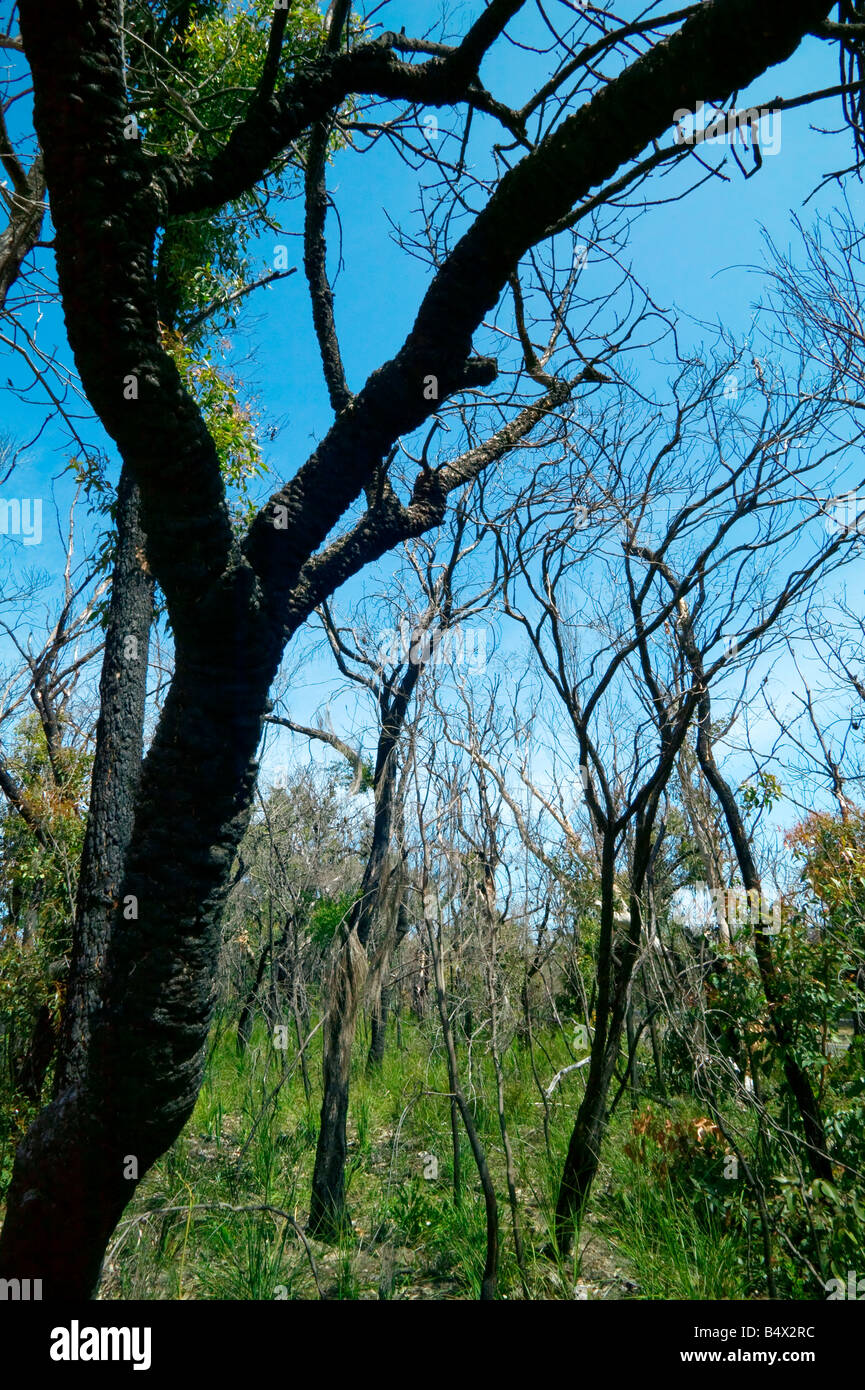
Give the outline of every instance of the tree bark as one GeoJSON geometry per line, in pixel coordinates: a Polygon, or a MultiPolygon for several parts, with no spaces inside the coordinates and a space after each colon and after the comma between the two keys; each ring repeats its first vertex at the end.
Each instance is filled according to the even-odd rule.
{"type": "MultiPolygon", "coordinates": [[[[609,825],[602,838],[601,879],[601,920],[595,1029],[585,1091],[571,1137],[562,1176],[556,1210],[556,1242],[564,1255],[571,1250],[575,1229],[581,1221],[600,1160],[601,1145],[606,1124],[606,1102],[619,1051],[629,1000],[629,989],[644,929],[641,896],[652,857],[652,834],[660,792],[660,785],[637,820],[632,853],[628,928],[616,941],[614,937],[616,833],[609,825]]],[[[679,716],[679,728],[666,738],[665,764],[669,767],[686,730],[688,719],[687,704],[679,716]]]]}
{"type": "Polygon", "coordinates": [[[352,926],[335,960],[328,995],[328,1008],[325,1022],[323,1052],[323,1098],[316,1154],[308,1228],[311,1234],[328,1239],[336,1238],[350,1225],[345,1200],[345,1168],[347,1152],[346,1124],[347,1120],[352,1047],[367,970],[366,952],[360,942],[356,928],[352,926]]]}
{"type": "Polygon", "coordinates": [[[598,1166],[604,1125],[604,1108],[617,1054],[624,1009],[616,1012],[612,972],[615,895],[615,849],[612,834],[603,836],[601,866],[601,909],[595,1023],[586,1087],[571,1136],[562,1175],[556,1209],[556,1241],[563,1255],[570,1251],[574,1225],[579,1221],[598,1166]]]}
{"type": "Polygon", "coordinates": [[[35,1105],[39,1103],[46,1074],[55,1051],[56,1037],[49,1006],[44,1004],[39,1008],[23,1057],[13,1067],[13,1086],[35,1105]]]}
{"type": "Polygon", "coordinates": [[[101,1004],[101,976],[112,924],[120,902],[120,886],[131,836],[142,757],[149,642],[153,608],[153,581],[145,558],[145,539],[140,522],[140,498],[129,469],[122,467],[117,494],[117,543],[100,688],[100,707],[87,824],[80,866],[68,989],[62,1017],[54,1089],[55,1097],[84,1078],[91,1030],[101,1004]]]}
{"type": "Polygon", "coordinates": [[[344,1176],[351,1054],[368,966],[366,955],[367,944],[380,910],[387,879],[387,862],[394,818],[396,790],[396,750],[404,728],[409,704],[421,671],[421,664],[410,663],[397,688],[382,687],[381,702],[382,716],[374,775],[375,809],[372,840],[359,895],[349,918],[346,938],[334,969],[328,994],[327,1015],[323,1039],[323,1099],[313,1175],[309,1229],[312,1234],[328,1238],[336,1236],[348,1225],[344,1176]],[[358,951],[363,955],[363,981],[359,981],[358,951]]]}
{"type": "MultiPolygon", "coordinates": [[[[436,927],[429,907],[434,894],[425,863],[423,887],[424,917],[433,965],[437,1005],[444,1038],[452,1098],[452,1123],[454,1127],[454,1159],[458,1160],[459,1142],[455,1124],[454,1106],[458,1110],[466,1130],[479,1178],[484,1199],[486,1222],[486,1255],[480,1290],[480,1301],[494,1301],[497,1295],[499,1248],[499,1229],[497,1200],[484,1149],[468,1103],[460,1085],[457,1055],[448,1007],[440,945],[436,938],[436,927]]],[[[455,1204],[459,1205],[459,1170],[455,1162],[455,1204]]]]}
{"type": "Polygon", "coordinates": [[[271,952],[271,947],[268,941],[261,953],[253,982],[247,994],[238,1020],[236,1042],[238,1053],[242,1055],[245,1051],[252,1033],[254,1010],[255,1004],[271,952]]]}
{"type": "Polygon", "coordinates": [[[410,930],[411,925],[403,889],[398,907],[396,930],[392,940],[388,937],[382,944],[381,960],[377,964],[378,975],[383,980],[371,1012],[371,1037],[367,1060],[367,1069],[380,1069],[384,1060],[388,1017],[390,1009],[391,990],[387,980],[395,957],[403,940],[410,930]]]}

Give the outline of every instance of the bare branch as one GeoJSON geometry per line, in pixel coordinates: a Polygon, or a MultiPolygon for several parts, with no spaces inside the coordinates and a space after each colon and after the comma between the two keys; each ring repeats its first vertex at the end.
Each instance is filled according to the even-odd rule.
{"type": "Polygon", "coordinates": [[[289,719],[271,714],[267,714],[266,723],[286,728],[309,739],[317,740],[326,743],[344,756],[354,770],[354,777],[349,794],[354,795],[362,788],[365,772],[365,766],[362,757],[358,752],[332,732],[322,728],[300,725],[289,719]]]}
{"type": "Polygon", "coordinates": [[[199,326],[209,318],[258,289],[264,287],[277,280],[288,278],[296,273],[297,268],[293,267],[285,271],[277,270],[270,272],[247,284],[215,300],[209,305],[186,320],[181,327],[181,333],[187,334],[199,326]]]}
{"type": "Polygon", "coordinates": [[[315,126],[310,138],[305,175],[306,208],[304,232],[304,264],[310,290],[314,326],[321,354],[323,370],[333,411],[338,415],[351,404],[353,398],[346,382],[333,313],[333,296],[327,274],[325,226],[328,202],[325,169],[330,126],[326,120],[315,126]]]}

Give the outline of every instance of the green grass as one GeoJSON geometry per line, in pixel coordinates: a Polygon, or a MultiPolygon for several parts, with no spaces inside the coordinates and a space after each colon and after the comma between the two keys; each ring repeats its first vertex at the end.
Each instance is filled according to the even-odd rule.
{"type": "MultiPolygon", "coordinates": [[[[353,1226],[338,1246],[309,1240],[314,1266],[286,1213],[303,1229],[307,1215],[318,1122],[318,1094],[306,1101],[300,1077],[273,1048],[263,1023],[256,1027],[245,1055],[238,1056],[232,1029],[216,1043],[195,1110],[181,1138],[145,1177],[112,1240],[102,1290],[102,1298],[294,1299],[323,1296],[333,1299],[474,1299],[478,1295],[485,1254],[485,1209],[468,1141],[461,1135],[462,1201],[455,1204],[447,1074],[440,1037],[404,1019],[401,1052],[390,1035],[383,1067],[368,1074],[364,1038],[358,1036],[350,1102],[347,1189],[353,1226]],[[428,1157],[436,1158],[436,1178],[424,1178],[428,1157]]],[[[563,1261],[554,1253],[554,1207],[571,1125],[584,1087],[583,1072],[565,1078],[556,1091],[548,1157],[543,1136],[543,1111],[525,1050],[514,1042],[503,1058],[508,1126],[514,1155],[529,1297],[573,1300],[576,1284],[586,1284],[589,1296],[698,1299],[751,1297],[759,1286],[759,1256],[737,1227],[707,1218],[624,1154],[632,1117],[624,1104],[616,1114],[607,1136],[590,1209],[572,1257],[563,1261]]],[[[479,1049],[473,1054],[470,1099],[496,1186],[500,1221],[500,1297],[525,1297],[515,1257],[492,1065],[479,1049]]],[[[544,1035],[543,1079],[570,1060],[559,1034],[544,1035]]],[[[321,1065],[319,1033],[310,1048],[309,1075],[317,1082],[321,1065]]]]}
{"type": "Polygon", "coordinates": [[[741,1231],[726,1229],[722,1219],[700,1210],[668,1182],[654,1182],[647,1175],[633,1171],[631,1184],[617,1191],[613,1214],[605,1224],[605,1230],[626,1256],[644,1298],[687,1300],[741,1299],[753,1292],[745,1278],[746,1248],[741,1231]]]}
{"type": "MultiPolygon", "coordinates": [[[[283,1078],[282,1061],[260,1022],[243,1057],[237,1054],[232,1030],[216,1043],[193,1115],[182,1136],[141,1183],[110,1248],[102,1297],[267,1299],[318,1296],[307,1255],[291,1224],[264,1205],[289,1213],[302,1227],[306,1218],[318,1124],[317,1095],[307,1104],[298,1072],[283,1078]]],[[[366,1072],[364,1038],[358,1037],[350,1103],[347,1192],[354,1228],[340,1248],[311,1242],[319,1284],[329,1298],[476,1297],[485,1260],[485,1214],[469,1144],[461,1135],[462,1201],[455,1206],[447,1074],[443,1050],[410,1021],[403,1021],[403,1051],[391,1039],[381,1070],[366,1072]],[[438,1168],[434,1180],[423,1177],[430,1160],[421,1155],[433,1155],[438,1168]]],[[[508,1119],[521,1193],[521,1216],[530,1263],[540,1263],[537,1251],[547,1242],[554,1181],[544,1150],[540,1107],[525,1055],[513,1047],[504,1059],[508,1119]]],[[[499,1193],[502,1244],[500,1285],[503,1296],[522,1296],[512,1240],[501,1142],[490,1059],[474,1054],[471,1101],[499,1193]]],[[[320,1035],[314,1041],[308,1061],[312,1077],[320,1075],[320,1035]]],[[[560,1150],[565,1146],[571,1105],[561,1109],[560,1150]]],[[[556,1038],[547,1041],[558,1065],[568,1060],[556,1038]]],[[[539,1287],[548,1288],[546,1268],[538,1274],[539,1287]]]]}

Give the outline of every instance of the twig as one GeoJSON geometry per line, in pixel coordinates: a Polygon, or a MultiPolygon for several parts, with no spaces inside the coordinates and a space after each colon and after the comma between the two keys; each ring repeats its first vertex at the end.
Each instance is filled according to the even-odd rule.
{"type": "Polygon", "coordinates": [[[580,1069],[588,1064],[591,1059],[589,1056],[576,1063],[566,1066],[556,1073],[545,1092],[546,1099],[549,1099],[558,1082],[567,1074],[580,1069]]]}

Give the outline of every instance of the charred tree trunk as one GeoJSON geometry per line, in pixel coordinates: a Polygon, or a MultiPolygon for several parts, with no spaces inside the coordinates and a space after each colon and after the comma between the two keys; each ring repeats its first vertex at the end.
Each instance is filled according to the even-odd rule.
{"type": "Polygon", "coordinates": [[[62,1017],[54,1091],[55,1096],[84,1079],[91,1030],[101,1005],[101,979],[111,928],[120,898],[120,886],[131,836],[142,757],[148,654],[153,605],[153,580],[147,566],[138,490],[127,467],[122,468],[117,495],[117,543],[100,689],[100,705],[87,825],[79,872],[77,903],[68,988],[62,1017]]]}
{"type": "Polygon", "coordinates": [[[374,776],[375,810],[371,850],[366,864],[359,897],[350,915],[346,939],[332,977],[323,1042],[323,1099],[313,1176],[309,1231],[323,1238],[338,1235],[347,1225],[344,1176],[351,1053],[363,991],[357,986],[360,970],[356,955],[364,955],[364,981],[367,973],[366,949],[386,887],[387,863],[393,825],[397,787],[396,772],[396,750],[405,725],[409,703],[422,669],[418,662],[410,663],[397,688],[383,685],[380,700],[382,715],[374,776]]]}
{"type": "Polygon", "coordinates": [[[367,972],[366,952],[359,939],[356,927],[350,926],[346,940],[335,960],[328,992],[328,1008],[324,1031],[323,1056],[323,1100],[315,1164],[308,1229],[313,1235],[328,1239],[337,1238],[350,1223],[345,1202],[345,1169],[347,1150],[346,1124],[348,1109],[352,1045],[367,972]]]}
{"type": "Polygon", "coordinates": [[[382,985],[377,1006],[373,1008],[370,1021],[370,1043],[367,1059],[367,1068],[371,1070],[380,1069],[384,1061],[387,1023],[390,1004],[390,990],[388,985],[382,985]]]}
{"type": "Polygon", "coordinates": [[[19,277],[23,263],[40,239],[46,211],[46,185],[42,152],[37,153],[29,170],[25,171],[9,149],[5,149],[6,171],[12,173],[12,190],[7,196],[8,224],[0,236],[0,311],[4,310],[9,292],[19,277]]]}
{"type": "Polygon", "coordinates": [[[497,1295],[499,1248],[499,1230],[497,1201],[483,1146],[469,1106],[460,1084],[456,1050],[448,1007],[441,953],[430,906],[432,891],[425,866],[423,888],[424,918],[433,966],[438,1011],[444,1038],[452,1098],[451,1107],[454,1136],[454,1194],[457,1207],[460,1201],[459,1152],[459,1138],[456,1128],[456,1114],[458,1110],[468,1137],[484,1197],[486,1221],[486,1256],[480,1291],[480,1301],[493,1301],[497,1295]]]}
{"type": "Polygon", "coordinates": [[[579,1222],[599,1162],[606,1099],[615,1064],[624,1012],[622,1008],[617,1030],[612,969],[615,901],[615,849],[612,834],[603,837],[601,865],[601,912],[595,1026],[585,1092],[578,1111],[563,1170],[556,1210],[556,1236],[559,1249],[565,1254],[570,1250],[574,1225],[579,1222]]]}
{"type": "MultiPolygon", "coordinates": [[[[649,1019],[649,1029],[655,1072],[656,1086],[661,1097],[665,1099],[667,1094],[662,1065],[661,1050],[656,1021],[656,1008],[652,1006],[649,1019]]],[[[645,968],[643,965],[640,972],[643,988],[643,992],[646,1008],[650,1007],[650,998],[645,968]]]]}
{"type": "Polygon", "coordinates": [[[628,1050],[628,1057],[626,1067],[626,1081],[630,1089],[632,1109],[636,1106],[637,1075],[636,1068],[637,1033],[634,1015],[635,1010],[633,998],[631,997],[626,1009],[626,1031],[628,1050]]]}
{"type": "MultiPolygon", "coordinates": [[[[603,834],[601,864],[601,924],[597,978],[596,1021],[585,1091],[569,1144],[556,1207],[556,1241],[563,1255],[570,1251],[575,1230],[582,1218],[600,1160],[601,1145],[606,1125],[606,1101],[618,1058],[628,1005],[630,984],[639,952],[643,926],[641,897],[652,854],[652,833],[659,791],[637,821],[632,854],[628,927],[617,941],[614,935],[616,887],[615,880],[615,835],[612,829],[603,834]]],[[[669,740],[666,757],[670,765],[675,748],[675,737],[669,740]]],[[[680,725],[677,737],[684,737],[686,723],[680,725]]]]}
{"type": "Polygon", "coordinates": [[[96,1287],[107,1241],[138,1181],[178,1135],[194,1105],[200,1084],[213,1002],[213,968],[219,949],[219,920],[234,855],[247,818],[255,777],[254,757],[265,711],[265,692],[276,670],[276,658],[265,674],[255,666],[255,647],[238,663],[232,650],[219,662],[221,618],[216,620],[198,666],[181,665],[142,773],[134,833],[120,899],[127,905],[117,914],[108,947],[102,1008],[92,1031],[86,1080],[68,1088],[38,1116],[17,1150],[0,1245],[0,1276],[42,1278],[50,1298],[88,1298],[96,1287]],[[194,823],[212,848],[206,856],[198,852],[199,838],[178,832],[194,823]],[[221,693],[233,687],[234,697],[227,711],[221,693]],[[238,682],[238,669],[248,673],[248,684],[238,682]],[[197,746],[191,763],[187,756],[190,740],[197,746]]]}
{"type": "Polygon", "coordinates": [[[39,1104],[46,1075],[55,1051],[56,1036],[50,1008],[43,1004],[39,1010],[32,1028],[26,1050],[22,1058],[14,1064],[13,1087],[33,1103],[39,1104]]]}
{"type": "Polygon", "coordinates": [[[248,1045],[252,1031],[255,1004],[271,952],[270,943],[267,943],[262,951],[258,964],[254,980],[247,994],[237,1025],[237,1052],[242,1055],[248,1045]]]}
{"type": "Polygon", "coordinates": [[[379,967],[380,975],[383,981],[371,1012],[371,1037],[367,1060],[367,1069],[376,1069],[381,1067],[384,1060],[388,1017],[390,1008],[391,992],[387,979],[395,957],[403,940],[410,930],[410,920],[403,890],[400,896],[395,934],[391,946],[389,941],[384,943],[383,958],[379,967]]]}

